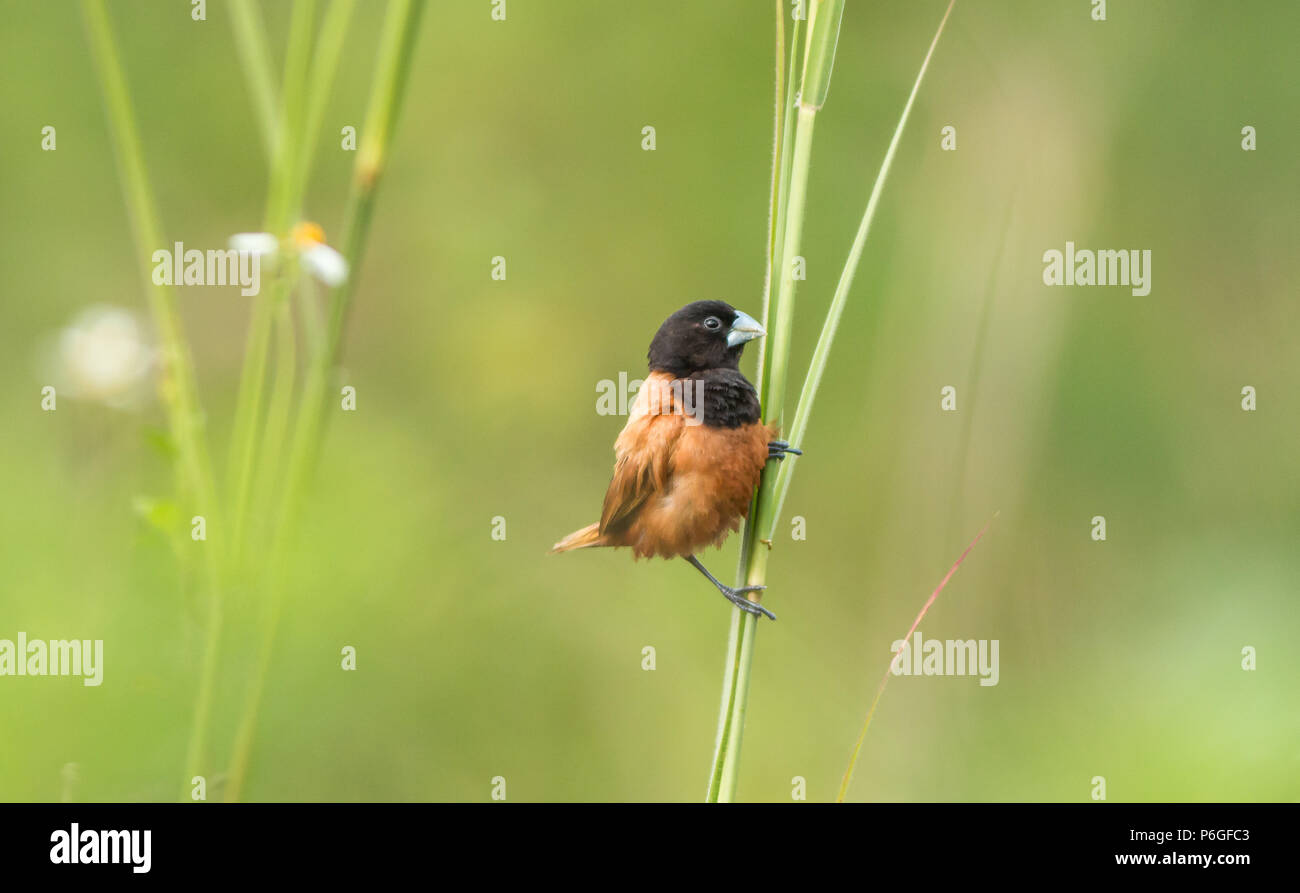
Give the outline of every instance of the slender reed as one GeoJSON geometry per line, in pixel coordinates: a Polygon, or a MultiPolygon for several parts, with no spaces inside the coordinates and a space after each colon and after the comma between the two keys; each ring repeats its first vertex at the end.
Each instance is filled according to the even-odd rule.
{"type": "Polygon", "coordinates": [[[391,0],[385,17],[376,66],[376,73],[354,169],[353,185],[345,216],[341,246],[351,272],[345,282],[331,290],[329,316],[323,340],[311,360],[289,454],[283,498],[270,543],[266,612],[258,664],[248,691],[235,737],[226,790],[227,801],[239,801],[246,780],[260,708],[274,652],[274,645],[283,608],[283,547],[291,529],[318,448],[329,381],[336,360],[346,308],[353,289],[372,215],[377,186],[385,164],[409,74],[424,0],[391,0]]]}
{"type": "Polygon", "coordinates": [[[392,0],[384,23],[373,85],[354,168],[352,186],[344,216],[341,249],[351,271],[346,281],[330,290],[322,348],[313,354],[291,442],[286,487],[279,517],[281,530],[295,512],[317,453],[330,381],[338,356],[343,326],[359,269],[359,264],[372,217],[377,188],[388,159],[389,150],[409,73],[424,0],[392,0]]]}
{"type": "MultiPolygon", "coordinates": [[[[232,432],[229,472],[233,494],[231,515],[234,562],[239,565],[243,551],[250,496],[255,472],[256,447],[264,394],[270,342],[276,309],[281,302],[288,300],[289,282],[285,276],[276,274],[269,289],[256,296],[248,333],[232,432]]],[[[295,0],[291,16],[280,113],[278,151],[272,170],[263,230],[278,237],[284,236],[296,211],[293,185],[301,179],[295,169],[301,158],[299,150],[306,83],[311,54],[311,41],[316,5],[315,0],[295,0]]]]}
{"type": "MultiPolygon", "coordinates": [[[[796,64],[800,55],[798,51],[802,20],[796,18],[790,41],[789,74],[785,73],[784,61],[786,56],[785,19],[782,0],[776,2],[775,95],[773,121],[773,153],[772,178],[769,201],[769,237],[767,249],[761,320],[764,328],[768,328],[770,308],[781,280],[775,275],[776,261],[782,256],[792,143],[796,110],[796,64]]],[[[767,339],[758,339],[758,362],[759,378],[756,387],[760,397],[767,391],[767,339]]]]}
{"type": "MultiPolygon", "coordinates": [[[[771,215],[782,222],[776,237],[777,252],[773,256],[780,259],[779,288],[769,315],[775,315],[775,323],[768,326],[770,346],[763,353],[759,372],[764,422],[780,424],[783,416],[785,384],[795,300],[794,258],[799,254],[815,118],[826,98],[844,0],[812,0],[810,7],[802,75],[788,171],[782,171],[786,186],[775,190],[778,206],[771,215]]],[[[721,711],[708,793],[709,802],[729,802],[735,795],[757,616],[734,609],[728,646],[721,711]]],[[[757,549],[755,519],[770,494],[774,479],[769,467],[764,473],[742,537],[742,568],[738,577],[742,585],[765,585],[767,549],[757,549]]]]}
{"type": "Polygon", "coordinates": [[[996,512],[952,566],[921,608],[908,631],[901,641],[902,645],[891,660],[882,679],[878,685],[873,699],[866,714],[863,725],[857,738],[837,795],[837,802],[843,802],[852,780],[854,770],[870,725],[890,677],[910,642],[911,637],[930,608],[964,561],[990,527],[997,516],[996,512]]]}
{"type": "MultiPolygon", "coordinates": [[[[238,800],[246,777],[256,721],[282,607],[283,551],[292,511],[301,497],[323,425],[323,405],[355,276],[332,291],[329,322],[306,312],[310,370],[296,424],[278,514],[273,514],[276,473],[291,426],[298,353],[292,302],[300,267],[291,251],[283,254],[269,288],[256,300],[248,334],[230,451],[228,517],[219,505],[190,356],[171,291],[153,284],[148,259],[162,240],[154,198],[149,185],[129,93],[103,0],[82,0],[83,12],[103,90],[136,246],[163,355],[162,395],[177,451],[178,488],[215,534],[202,550],[208,609],[205,646],[181,797],[188,801],[191,780],[205,765],[221,639],[225,572],[242,572],[240,549],[246,545],[253,501],[267,533],[258,585],[265,593],[262,649],[234,742],[226,796],[238,800]],[[275,333],[276,366],[263,429],[263,408],[271,334],[275,333]]],[[[312,47],[318,0],[294,0],[282,88],[278,98],[258,6],[251,0],[232,0],[232,27],[270,167],[264,230],[283,240],[299,215],[331,89],[356,0],[332,0],[312,47]]],[[[407,78],[424,0],[390,0],[381,38],[374,84],[343,227],[343,253],[351,271],[357,270],[407,78]]]]}
{"type": "MultiPolygon", "coordinates": [[[[812,0],[789,168],[780,175],[789,185],[778,188],[773,218],[782,220],[773,244],[780,247],[769,256],[781,258],[780,286],[774,305],[775,324],[769,328],[770,352],[761,354],[759,375],[765,422],[781,424],[786,438],[797,445],[803,441],[812,407],[889,168],[923,76],[955,0],[950,0],[892,139],[834,295],[790,427],[783,426],[784,395],[795,306],[794,259],[799,252],[814,125],[827,96],[844,6],[842,0],[812,0]]],[[[756,629],[756,616],[735,610],[732,617],[717,738],[708,794],[709,802],[729,802],[735,799],[756,629]]],[[[774,531],[796,462],[792,461],[765,469],[743,533],[739,582],[745,585],[764,585],[774,531]]]]}
{"type": "Polygon", "coordinates": [[[271,71],[270,54],[265,35],[265,27],[256,0],[231,0],[230,17],[236,47],[254,105],[265,152],[269,164],[273,164],[279,155],[279,140],[278,101],[271,71]]]}
{"type": "Polygon", "coordinates": [[[82,10],[107,108],[115,154],[123,184],[136,252],[147,291],[148,302],[162,348],[163,376],[160,392],[167,410],[171,434],[176,446],[183,492],[190,494],[196,514],[204,515],[207,527],[217,535],[200,546],[207,597],[206,637],[186,762],[184,798],[188,799],[188,780],[200,772],[205,757],[223,620],[222,584],[220,570],[224,539],[221,516],[206,440],[204,418],[197,393],[193,363],[171,290],[153,283],[149,260],[154,250],[163,244],[156,203],[148,178],[134,112],[111,24],[102,0],[83,0],[82,10]]]}
{"type": "MultiPolygon", "coordinates": [[[[254,533],[270,536],[276,528],[275,504],[282,488],[277,487],[290,423],[298,362],[294,320],[288,299],[278,302],[274,309],[275,346],[277,367],[266,420],[262,446],[254,464],[259,468],[252,496],[252,515],[262,522],[254,533]]],[[[289,204],[295,215],[299,213],[311,173],[325,110],[332,88],[349,22],[355,7],[355,0],[333,0],[324,17],[311,65],[297,161],[289,191],[289,204]]],[[[304,285],[293,260],[283,274],[286,282],[297,283],[300,291],[304,285]]],[[[306,297],[299,300],[307,313],[306,297]]]]}
{"type": "MultiPolygon", "coordinates": [[[[806,432],[811,412],[856,272],[895,154],[926,71],[955,2],[950,1],[921,66],[872,188],[869,199],[847,259],[838,282],[803,385],[788,436],[793,443],[801,442],[806,432]]],[[[763,536],[770,539],[785,498],[794,469],[793,464],[776,469],[775,502],[771,511],[760,516],[763,522],[758,526],[763,536]]]]}

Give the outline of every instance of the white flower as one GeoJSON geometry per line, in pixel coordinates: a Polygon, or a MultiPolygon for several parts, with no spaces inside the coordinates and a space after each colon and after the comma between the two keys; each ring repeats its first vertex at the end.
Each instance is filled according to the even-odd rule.
{"type": "MultiPolygon", "coordinates": [[[[325,243],[323,230],[316,224],[309,222],[300,222],[294,226],[287,241],[289,249],[296,252],[304,269],[327,286],[335,287],[346,281],[349,270],[347,261],[343,255],[325,243]]],[[[279,240],[270,233],[238,233],[231,237],[229,244],[230,248],[242,252],[257,254],[272,260],[277,257],[281,246],[279,240]]]]}
{"type": "Polygon", "coordinates": [[[230,248],[241,253],[261,255],[265,257],[276,255],[279,245],[278,241],[273,235],[266,233],[237,233],[230,238],[229,243],[230,248]]]}
{"type": "Polygon", "coordinates": [[[142,326],[133,313],[119,307],[95,306],[82,312],[71,325],[60,332],[55,349],[58,372],[63,390],[71,396],[95,400],[117,408],[128,408],[137,404],[142,396],[142,387],[154,363],[155,350],[149,345],[142,326]]]}
{"type": "Polygon", "coordinates": [[[318,243],[301,251],[300,259],[304,267],[319,280],[328,286],[335,287],[347,280],[348,266],[346,259],[336,250],[322,243],[318,243]]]}

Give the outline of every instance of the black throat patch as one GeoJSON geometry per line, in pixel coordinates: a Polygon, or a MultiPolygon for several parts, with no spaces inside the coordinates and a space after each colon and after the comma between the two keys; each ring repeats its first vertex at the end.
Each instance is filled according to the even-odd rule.
{"type": "Polygon", "coordinates": [[[756,423],[760,420],[760,405],[756,390],[737,369],[708,369],[693,375],[685,381],[693,386],[696,400],[695,413],[703,409],[703,423],[709,427],[734,428],[756,423]]]}

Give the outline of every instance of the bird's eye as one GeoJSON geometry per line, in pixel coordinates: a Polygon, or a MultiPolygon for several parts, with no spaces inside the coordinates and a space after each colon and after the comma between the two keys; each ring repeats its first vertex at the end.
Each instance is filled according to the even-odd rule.
{"type": "Polygon", "coordinates": [[[702,322],[705,328],[711,331],[717,331],[722,327],[722,323],[720,319],[711,315],[702,322]]]}

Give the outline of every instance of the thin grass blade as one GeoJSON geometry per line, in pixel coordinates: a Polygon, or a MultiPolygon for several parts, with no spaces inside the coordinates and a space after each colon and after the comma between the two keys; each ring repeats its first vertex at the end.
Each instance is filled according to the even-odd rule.
{"type": "MultiPolygon", "coordinates": [[[[829,355],[847,300],[893,160],[924,77],[956,0],[950,1],[926,55],[883,160],[847,260],[839,280],[810,364],[791,425],[785,432],[785,438],[796,445],[803,444],[814,401],[826,367],[829,355]]],[[[762,538],[771,540],[797,462],[784,462],[777,471],[771,512],[765,515],[759,528],[762,538]]]]}
{"type": "Polygon", "coordinates": [[[846,794],[870,724],[888,681],[913,634],[921,621],[960,566],[989,528],[998,515],[996,512],[967,548],[952,566],[925,603],[902,640],[903,644],[891,660],[877,689],[856,742],[837,797],[837,802],[843,802],[846,794]]]}

